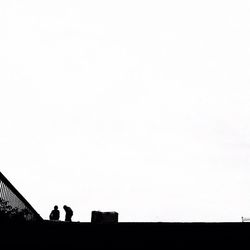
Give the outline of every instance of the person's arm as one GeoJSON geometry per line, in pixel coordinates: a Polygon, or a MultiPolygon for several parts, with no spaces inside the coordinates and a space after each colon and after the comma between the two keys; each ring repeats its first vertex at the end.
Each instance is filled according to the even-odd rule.
{"type": "Polygon", "coordinates": [[[53,216],[53,212],[52,210],[49,216],[49,219],[52,220],[53,216]]]}

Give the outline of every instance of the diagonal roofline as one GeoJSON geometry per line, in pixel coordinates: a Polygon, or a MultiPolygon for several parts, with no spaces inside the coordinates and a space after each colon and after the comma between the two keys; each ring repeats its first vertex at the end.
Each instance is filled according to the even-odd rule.
{"type": "Polygon", "coordinates": [[[32,211],[35,215],[37,219],[42,221],[43,219],[31,205],[21,194],[11,183],[2,173],[1,171],[0,174],[0,181],[1,181],[8,186],[9,189],[24,203],[26,207],[32,211]]]}

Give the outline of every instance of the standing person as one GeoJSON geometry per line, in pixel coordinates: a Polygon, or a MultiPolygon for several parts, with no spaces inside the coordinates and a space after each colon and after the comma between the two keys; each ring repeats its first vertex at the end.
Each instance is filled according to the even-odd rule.
{"type": "Polygon", "coordinates": [[[60,216],[60,210],[59,212],[58,207],[56,204],[54,207],[54,210],[51,211],[50,216],[49,215],[50,220],[59,220],[60,216]]]}
{"type": "Polygon", "coordinates": [[[71,222],[72,220],[71,219],[73,215],[73,210],[69,207],[65,205],[63,207],[65,211],[66,215],[65,213],[65,221],[71,222]]]}

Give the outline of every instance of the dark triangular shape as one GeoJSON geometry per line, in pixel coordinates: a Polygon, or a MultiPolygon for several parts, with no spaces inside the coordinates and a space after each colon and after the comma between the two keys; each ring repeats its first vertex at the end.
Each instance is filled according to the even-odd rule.
{"type": "Polygon", "coordinates": [[[8,180],[0,171],[0,219],[11,219],[15,220],[34,221],[38,221],[42,220],[42,218],[28,202],[18,191],[8,180]]]}

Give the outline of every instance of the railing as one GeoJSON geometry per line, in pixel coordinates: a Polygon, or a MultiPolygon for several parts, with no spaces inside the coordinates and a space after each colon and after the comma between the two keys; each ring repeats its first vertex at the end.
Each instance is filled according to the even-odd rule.
{"type": "Polygon", "coordinates": [[[42,220],[42,218],[28,202],[17,190],[7,179],[0,171],[0,214],[1,218],[5,218],[22,219],[26,221],[38,221],[42,220]]]}

